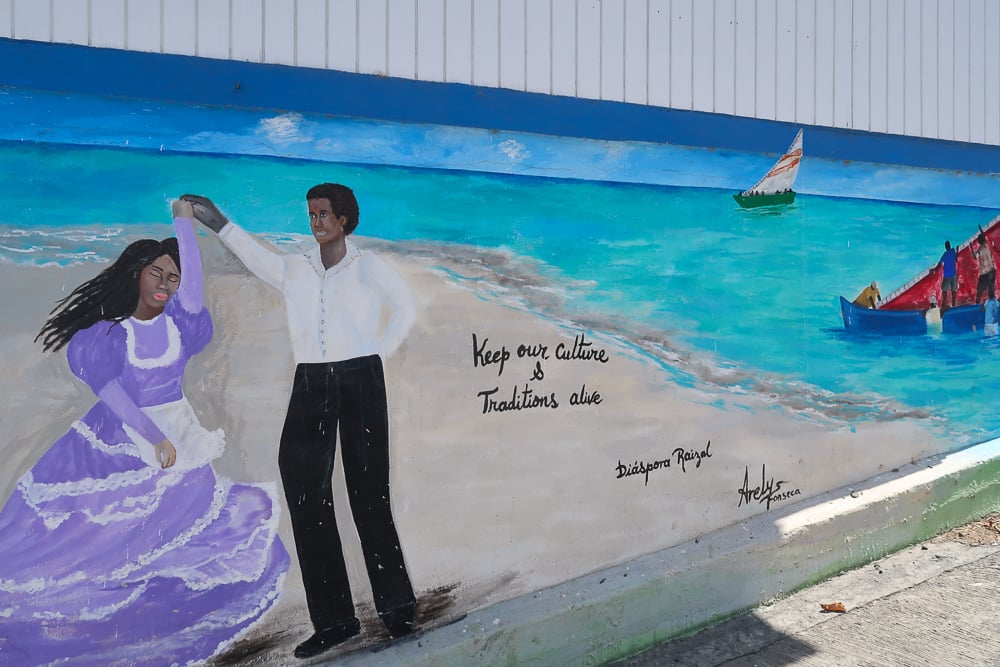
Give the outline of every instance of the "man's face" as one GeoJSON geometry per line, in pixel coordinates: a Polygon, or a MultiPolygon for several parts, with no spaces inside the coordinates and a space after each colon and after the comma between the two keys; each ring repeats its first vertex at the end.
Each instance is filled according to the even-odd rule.
{"type": "Polygon", "coordinates": [[[329,200],[325,198],[308,200],[308,208],[311,230],[316,240],[320,245],[343,242],[344,237],[344,226],[347,221],[345,216],[335,217],[329,200]]]}

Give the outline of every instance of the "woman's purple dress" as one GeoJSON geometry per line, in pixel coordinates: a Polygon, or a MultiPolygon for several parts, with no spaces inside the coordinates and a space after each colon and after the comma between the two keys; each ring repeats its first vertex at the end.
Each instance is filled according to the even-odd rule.
{"type": "Polygon", "coordinates": [[[150,321],[100,322],[75,334],[68,347],[69,368],[101,397],[97,404],[62,436],[21,479],[0,514],[0,665],[70,664],[75,665],[182,665],[201,661],[225,648],[276,603],[290,559],[277,534],[278,506],[274,485],[236,483],[216,475],[209,461],[222,453],[223,434],[203,429],[184,398],[181,385],[186,362],[205,347],[212,335],[211,315],[201,305],[200,261],[189,220],[176,220],[183,274],[181,288],[168,302],[162,315],[150,321]],[[151,446],[165,435],[176,445],[177,465],[164,470],[155,464],[151,446]]]}

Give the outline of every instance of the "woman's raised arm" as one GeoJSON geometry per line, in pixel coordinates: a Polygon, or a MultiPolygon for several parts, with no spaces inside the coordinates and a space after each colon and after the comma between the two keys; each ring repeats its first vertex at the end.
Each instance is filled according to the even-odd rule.
{"type": "Polygon", "coordinates": [[[181,199],[173,201],[172,207],[174,220],[173,224],[178,242],[181,265],[181,282],[176,294],[182,308],[189,313],[199,313],[203,308],[203,284],[201,260],[193,225],[193,207],[191,203],[181,199]]]}

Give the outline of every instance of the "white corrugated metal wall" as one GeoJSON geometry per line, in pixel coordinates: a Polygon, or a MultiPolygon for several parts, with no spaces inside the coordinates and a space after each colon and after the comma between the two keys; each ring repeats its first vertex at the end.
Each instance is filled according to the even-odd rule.
{"type": "Polygon", "coordinates": [[[779,120],[868,131],[1000,145],[1000,3],[996,0],[0,0],[0,36],[25,39],[331,69],[431,81],[451,82],[779,120]]]}

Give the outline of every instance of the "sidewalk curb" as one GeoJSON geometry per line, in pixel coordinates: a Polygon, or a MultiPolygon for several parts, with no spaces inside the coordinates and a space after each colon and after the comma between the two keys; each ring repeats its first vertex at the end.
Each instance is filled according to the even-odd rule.
{"type": "Polygon", "coordinates": [[[598,665],[630,655],[670,638],[680,636],[874,560],[1000,508],[1000,439],[953,453],[931,457],[857,484],[760,515],[686,543],[471,613],[461,621],[402,642],[339,656],[325,665],[383,665],[387,663],[441,667],[455,665],[598,665]]]}

